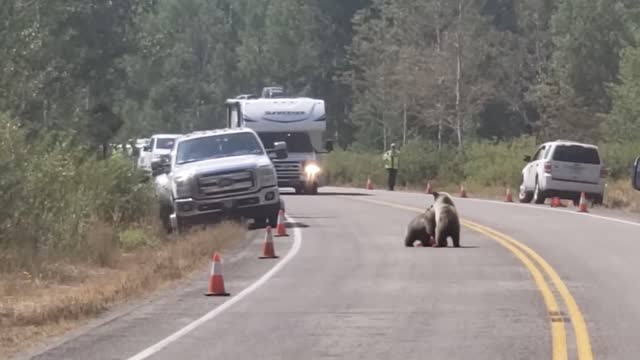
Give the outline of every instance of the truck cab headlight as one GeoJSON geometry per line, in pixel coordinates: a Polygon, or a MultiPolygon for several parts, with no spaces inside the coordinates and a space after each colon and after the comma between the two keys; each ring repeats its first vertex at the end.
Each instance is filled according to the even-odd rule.
{"type": "Polygon", "coordinates": [[[306,174],[310,175],[314,175],[318,174],[321,170],[320,167],[315,164],[311,163],[312,164],[307,164],[304,169],[306,174]]]}
{"type": "Polygon", "coordinates": [[[263,166],[259,167],[257,172],[260,185],[264,187],[265,186],[275,186],[277,183],[277,177],[275,169],[272,165],[263,166]]]}
{"type": "Polygon", "coordinates": [[[182,198],[191,196],[191,185],[192,175],[190,174],[183,175],[177,176],[174,180],[176,192],[178,198],[182,198]]]}

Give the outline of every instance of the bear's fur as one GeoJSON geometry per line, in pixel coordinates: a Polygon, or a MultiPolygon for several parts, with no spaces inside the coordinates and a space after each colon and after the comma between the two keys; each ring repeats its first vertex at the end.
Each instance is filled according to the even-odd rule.
{"type": "Polygon", "coordinates": [[[416,240],[419,240],[424,247],[428,246],[432,246],[435,228],[435,213],[432,205],[424,212],[418,215],[408,225],[405,237],[405,247],[413,247],[416,240]]]}
{"type": "Polygon", "coordinates": [[[435,219],[435,236],[434,247],[446,247],[448,238],[451,237],[454,247],[460,247],[460,222],[457,210],[451,197],[448,193],[442,192],[433,192],[434,202],[433,206],[435,219]]]}

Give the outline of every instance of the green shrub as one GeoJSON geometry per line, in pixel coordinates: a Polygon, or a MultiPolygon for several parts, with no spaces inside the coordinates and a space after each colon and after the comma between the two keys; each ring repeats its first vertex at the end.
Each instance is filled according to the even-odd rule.
{"type": "MultiPolygon", "coordinates": [[[[0,267],[29,266],[42,256],[77,256],[92,251],[91,237],[95,230],[94,224],[102,222],[116,228],[137,222],[148,216],[154,200],[150,185],[141,183],[141,174],[136,170],[132,161],[119,155],[105,160],[96,160],[86,150],[61,139],[41,139],[31,142],[27,141],[25,134],[16,124],[5,116],[0,116],[0,200],[3,205],[0,209],[0,251],[4,259],[0,259],[0,267]]],[[[98,261],[105,264],[110,262],[104,259],[98,261]]]]}
{"type": "MultiPolygon", "coordinates": [[[[459,153],[455,147],[445,147],[440,151],[431,143],[415,141],[408,144],[400,149],[400,170],[398,176],[399,184],[410,186],[424,186],[427,181],[434,180],[441,186],[458,184],[465,182],[487,187],[500,186],[517,187],[521,181],[521,173],[525,163],[523,159],[525,155],[533,155],[538,145],[534,137],[523,136],[509,141],[498,142],[485,140],[468,143],[463,154],[459,153]]],[[[326,156],[325,165],[331,182],[335,184],[348,184],[363,185],[369,175],[376,184],[386,184],[386,175],[381,154],[349,151],[336,151],[326,156]]],[[[614,180],[628,177],[635,158],[640,155],[640,143],[618,144],[600,144],[601,153],[605,166],[610,170],[610,177],[614,180]]]]}
{"type": "Polygon", "coordinates": [[[148,229],[140,228],[130,228],[123,231],[119,234],[119,241],[122,248],[126,251],[131,251],[142,247],[155,245],[157,240],[154,236],[153,232],[149,232],[148,229]]]}

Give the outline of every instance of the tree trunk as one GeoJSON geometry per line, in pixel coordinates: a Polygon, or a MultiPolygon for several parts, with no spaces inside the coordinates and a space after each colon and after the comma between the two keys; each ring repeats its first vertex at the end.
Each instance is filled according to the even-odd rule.
{"type": "Polygon", "coordinates": [[[387,147],[387,133],[385,124],[383,122],[383,151],[386,151],[387,147]]]}
{"type": "Polygon", "coordinates": [[[462,13],[463,7],[462,0],[458,0],[458,24],[455,35],[456,41],[456,85],[455,90],[456,100],[455,104],[456,114],[456,131],[459,149],[462,149],[463,145],[462,140],[462,119],[460,106],[461,102],[461,85],[462,69],[461,48],[460,35],[462,23],[462,13]]]}
{"type": "MultiPolygon", "coordinates": [[[[441,36],[441,8],[441,2],[437,0],[436,5],[436,50],[439,56],[441,52],[441,46],[442,41],[441,36]]],[[[442,150],[442,137],[443,125],[442,114],[438,112],[435,114],[439,114],[437,123],[438,125],[437,135],[438,145],[438,151],[442,150]]],[[[438,80],[438,87],[443,83],[442,78],[438,80]]],[[[436,108],[439,109],[442,107],[439,101],[436,105],[436,108]]]]}
{"type": "Polygon", "coordinates": [[[403,104],[403,146],[406,145],[407,137],[407,105],[405,104],[403,104]]]}

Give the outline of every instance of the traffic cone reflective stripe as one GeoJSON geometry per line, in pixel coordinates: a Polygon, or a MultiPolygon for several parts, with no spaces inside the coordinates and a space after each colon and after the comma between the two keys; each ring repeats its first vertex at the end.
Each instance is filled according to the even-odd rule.
{"type": "Polygon", "coordinates": [[[588,211],[586,201],[585,193],[583,191],[581,194],[579,206],[578,212],[580,212],[587,213],[588,211]]]}
{"type": "Polygon", "coordinates": [[[280,209],[278,217],[278,222],[276,230],[277,234],[275,235],[279,237],[285,236],[288,236],[285,223],[284,220],[284,211],[280,209]]]}
{"type": "Polygon", "coordinates": [[[216,252],[213,256],[208,291],[205,295],[208,296],[229,296],[230,294],[225,291],[224,281],[222,273],[222,268],[221,259],[220,255],[216,252]]]}
{"type": "Polygon", "coordinates": [[[267,226],[264,245],[263,250],[263,256],[260,257],[260,259],[271,259],[278,258],[278,257],[275,253],[275,251],[272,236],[271,227],[267,226]]]}
{"type": "Polygon", "coordinates": [[[465,189],[464,186],[465,185],[461,185],[460,190],[460,197],[465,198],[467,198],[467,194],[465,189]]]}

